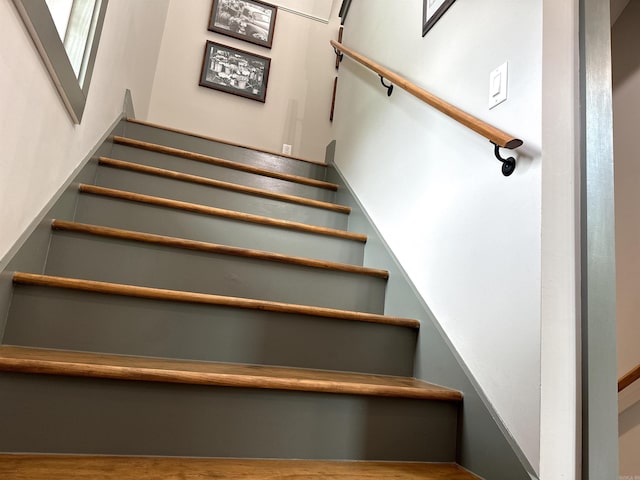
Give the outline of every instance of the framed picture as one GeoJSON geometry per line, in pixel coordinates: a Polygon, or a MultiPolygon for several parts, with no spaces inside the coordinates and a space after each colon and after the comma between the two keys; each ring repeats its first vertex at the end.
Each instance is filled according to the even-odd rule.
{"type": "Polygon", "coordinates": [[[269,48],[272,46],[277,10],[276,6],[257,0],[213,0],[213,4],[208,29],[210,31],[226,35],[269,48]]]}
{"type": "Polygon", "coordinates": [[[339,11],[339,16],[341,19],[341,25],[344,25],[345,22],[348,14],[349,9],[351,5],[352,0],[343,0],[339,11]]]}
{"type": "Polygon", "coordinates": [[[264,103],[266,99],[267,86],[271,59],[248,52],[212,42],[207,40],[204,56],[200,81],[199,85],[252,99],[264,103]]]}
{"type": "Polygon", "coordinates": [[[456,0],[423,0],[423,19],[422,23],[423,27],[422,32],[422,36],[425,36],[426,34],[435,24],[455,1],[456,0]]]}

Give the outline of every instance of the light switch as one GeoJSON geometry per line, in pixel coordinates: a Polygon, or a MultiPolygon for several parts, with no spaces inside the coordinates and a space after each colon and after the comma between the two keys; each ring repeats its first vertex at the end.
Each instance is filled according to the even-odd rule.
{"type": "Polygon", "coordinates": [[[503,102],[507,99],[507,87],[508,67],[508,63],[506,62],[490,73],[489,86],[489,109],[493,108],[503,102]]]}
{"type": "Polygon", "coordinates": [[[500,71],[496,71],[492,72],[490,83],[491,83],[491,96],[494,97],[498,96],[500,94],[501,86],[501,80],[502,76],[500,71]]]}

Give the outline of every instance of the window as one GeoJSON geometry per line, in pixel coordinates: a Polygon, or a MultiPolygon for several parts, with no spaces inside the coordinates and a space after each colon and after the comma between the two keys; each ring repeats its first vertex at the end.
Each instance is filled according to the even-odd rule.
{"type": "Polygon", "coordinates": [[[13,0],[37,47],[65,105],[75,123],[80,123],[83,114],[108,0],[13,0]]]}

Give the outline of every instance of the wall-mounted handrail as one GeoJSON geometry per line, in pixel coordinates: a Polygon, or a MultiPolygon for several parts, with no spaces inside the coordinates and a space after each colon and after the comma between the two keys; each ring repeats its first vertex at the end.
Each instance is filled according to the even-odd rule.
{"type": "Polygon", "coordinates": [[[495,152],[497,157],[503,164],[503,173],[508,176],[515,168],[515,160],[511,158],[503,159],[499,154],[498,147],[513,149],[522,145],[523,141],[467,113],[416,85],[398,74],[374,62],[368,58],[336,41],[330,40],[331,44],[335,50],[342,52],[364,66],[436,109],[491,141],[496,147],[495,152]]]}
{"type": "Polygon", "coordinates": [[[618,381],[618,392],[620,392],[627,387],[640,378],[640,363],[638,365],[621,377],[618,381]]]}

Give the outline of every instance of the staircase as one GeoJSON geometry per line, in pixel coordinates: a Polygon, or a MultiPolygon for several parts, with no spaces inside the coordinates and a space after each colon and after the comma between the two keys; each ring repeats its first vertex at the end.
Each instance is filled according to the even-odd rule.
{"type": "Polygon", "coordinates": [[[112,478],[209,478],[478,479],[457,465],[460,392],[411,378],[419,321],[383,315],[387,271],[362,267],[366,236],[348,231],[349,208],[333,203],[337,185],[325,181],[325,164],[283,156],[129,119],[107,156],[100,157],[94,182],[77,184],[79,198],[72,220],[53,219],[44,272],[14,272],[12,298],[0,354],[0,452],[0,479],[112,478]]]}

